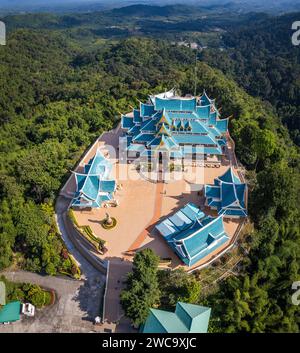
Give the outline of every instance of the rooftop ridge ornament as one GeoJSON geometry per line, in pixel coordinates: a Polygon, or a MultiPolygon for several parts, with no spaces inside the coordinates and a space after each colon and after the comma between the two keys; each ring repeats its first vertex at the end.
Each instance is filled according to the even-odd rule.
{"type": "Polygon", "coordinates": [[[164,123],[163,123],[160,128],[160,129],[157,133],[157,135],[162,134],[166,134],[167,136],[171,136],[171,135],[167,129],[164,123]]]}

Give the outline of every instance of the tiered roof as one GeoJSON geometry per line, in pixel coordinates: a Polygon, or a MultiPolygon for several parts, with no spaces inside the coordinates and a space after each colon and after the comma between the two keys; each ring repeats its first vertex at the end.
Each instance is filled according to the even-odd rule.
{"type": "Polygon", "coordinates": [[[142,333],[206,333],[208,329],[209,319],[210,319],[211,309],[208,307],[180,302],[178,302],[176,306],[175,312],[170,312],[162,310],[154,309],[150,309],[150,313],[145,323],[142,328],[142,333]]]}
{"type": "Polygon", "coordinates": [[[227,132],[228,124],[228,119],[220,119],[218,111],[213,100],[208,97],[205,92],[200,98],[194,97],[180,97],[176,96],[175,91],[171,91],[149,97],[148,103],[140,103],[139,110],[134,109],[133,114],[122,116],[122,128],[127,131],[128,141],[128,151],[139,151],[142,144],[144,148],[150,149],[160,147],[166,148],[171,152],[176,152],[179,157],[185,154],[200,152],[204,154],[222,155],[222,146],[227,143],[225,136],[227,132]],[[191,145],[202,146],[202,149],[184,150],[182,145],[191,145]],[[160,145],[161,140],[165,141],[160,145]]]}
{"type": "Polygon", "coordinates": [[[218,248],[229,240],[229,238],[224,229],[223,219],[222,215],[216,218],[207,216],[193,204],[189,203],[183,208],[157,225],[156,228],[175,252],[186,265],[191,266],[218,248]]]}
{"type": "Polygon", "coordinates": [[[76,180],[76,191],[72,202],[72,206],[81,207],[100,207],[103,202],[111,200],[114,192],[116,188],[116,184],[115,180],[108,179],[112,168],[111,162],[105,158],[98,148],[95,155],[84,167],[84,172],[80,173],[74,172],[76,180]]]}
{"type": "Polygon", "coordinates": [[[212,208],[217,209],[219,215],[223,214],[228,216],[245,217],[247,216],[247,212],[245,202],[247,184],[242,183],[238,176],[235,174],[231,166],[225,173],[214,180],[214,185],[205,185],[204,189],[206,200],[207,205],[212,208]]]}

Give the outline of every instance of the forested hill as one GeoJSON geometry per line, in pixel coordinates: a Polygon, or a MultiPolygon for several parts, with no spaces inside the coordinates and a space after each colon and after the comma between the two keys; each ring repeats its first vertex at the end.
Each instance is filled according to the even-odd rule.
{"type": "Polygon", "coordinates": [[[277,17],[260,20],[253,23],[248,23],[247,27],[242,26],[239,30],[229,31],[223,37],[227,50],[217,54],[213,51],[209,51],[203,52],[202,58],[210,64],[222,70],[223,72],[232,77],[251,95],[260,97],[265,100],[270,102],[276,109],[283,122],[287,125],[295,142],[300,146],[300,47],[292,45],[291,37],[293,32],[291,28],[293,22],[299,20],[300,16],[300,12],[277,17]]]}
{"type": "Polygon", "coordinates": [[[243,23],[247,23],[255,18],[265,18],[269,16],[261,13],[240,13],[237,8],[234,10],[227,6],[223,8],[215,7],[205,7],[182,5],[152,6],[150,5],[133,5],[118,9],[114,9],[105,11],[95,11],[84,13],[67,13],[63,14],[47,13],[34,13],[9,15],[1,18],[7,25],[8,31],[20,28],[25,28],[61,30],[68,29],[74,32],[80,30],[92,34],[105,35],[106,37],[136,35],[139,34],[151,36],[165,36],[166,33],[183,33],[181,32],[212,30],[217,27],[228,28],[232,28],[243,23]]]}
{"type": "MultiPolygon", "coordinates": [[[[65,33],[37,30],[16,30],[8,36],[7,46],[0,46],[0,110],[1,114],[0,149],[0,270],[13,264],[21,268],[53,275],[66,272],[71,265],[62,257],[63,249],[53,221],[53,203],[62,184],[86,147],[103,131],[110,129],[120,118],[119,112],[125,112],[152,93],[175,87],[184,94],[193,91],[195,80],[195,53],[188,48],[171,45],[164,41],[139,38],[132,38],[98,46],[97,50],[88,51],[78,43],[69,41],[65,33]]],[[[201,93],[205,87],[208,94],[216,98],[224,116],[233,115],[230,125],[231,133],[236,142],[238,157],[248,169],[247,177],[250,185],[250,214],[255,226],[255,233],[248,234],[253,248],[243,263],[243,270],[237,278],[226,280],[217,294],[207,299],[213,310],[212,331],[264,332],[289,331],[299,332],[299,320],[296,316],[297,308],[289,303],[291,283],[299,279],[300,243],[299,220],[299,154],[271,106],[249,95],[232,80],[201,61],[197,65],[197,94],[201,93]]]]}

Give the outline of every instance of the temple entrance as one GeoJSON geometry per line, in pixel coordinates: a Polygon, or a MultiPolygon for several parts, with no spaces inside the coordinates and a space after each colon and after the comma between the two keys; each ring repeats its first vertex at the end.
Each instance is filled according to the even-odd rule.
{"type": "Polygon", "coordinates": [[[161,152],[159,152],[159,164],[161,165],[163,161],[163,153],[161,152]]]}

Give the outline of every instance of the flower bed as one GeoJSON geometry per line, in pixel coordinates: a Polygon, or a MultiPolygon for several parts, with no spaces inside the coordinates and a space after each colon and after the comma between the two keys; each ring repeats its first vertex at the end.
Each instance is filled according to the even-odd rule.
{"type": "Polygon", "coordinates": [[[105,221],[105,220],[101,222],[102,227],[107,230],[114,228],[117,224],[117,220],[113,217],[111,217],[112,222],[111,224],[107,224],[105,221]]]}
{"type": "Polygon", "coordinates": [[[72,209],[70,209],[69,208],[68,215],[70,219],[73,223],[75,227],[78,231],[95,249],[97,251],[101,254],[104,254],[106,251],[105,245],[105,241],[95,236],[92,230],[89,225],[79,226],[77,222],[72,209]]]}

